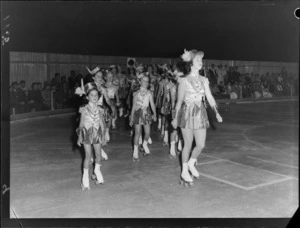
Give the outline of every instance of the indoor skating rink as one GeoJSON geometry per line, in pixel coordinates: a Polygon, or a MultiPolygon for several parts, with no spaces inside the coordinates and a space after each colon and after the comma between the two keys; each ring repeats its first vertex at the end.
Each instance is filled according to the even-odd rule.
{"type": "Polygon", "coordinates": [[[201,175],[199,180],[194,180],[194,187],[185,187],[179,184],[181,168],[179,158],[170,160],[168,147],[164,146],[155,122],[151,135],[154,144],[149,145],[152,154],[146,158],[140,153],[140,163],[133,163],[132,156],[131,138],[127,121],[123,117],[117,120],[118,130],[111,130],[111,141],[104,148],[110,159],[102,162],[101,170],[106,184],[97,186],[90,180],[91,190],[82,192],[80,187],[82,174],[83,148],[76,147],[75,122],[75,113],[15,121],[11,121],[10,174],[10,216],[21,218],[212,218],[271,218],[292,217],[298,207],[298,149],[299,113],[298,100],[295,101],[265,102],[260,103],[220,105],[220,112],[223,118],[224,123],[217,123],[217,130],[209,129],[205,148],[199,158],[197,168],[201,175]]]}

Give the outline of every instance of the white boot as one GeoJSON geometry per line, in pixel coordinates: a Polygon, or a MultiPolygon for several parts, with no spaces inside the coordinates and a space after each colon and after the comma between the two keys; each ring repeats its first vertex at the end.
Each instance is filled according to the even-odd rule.
{"type": "Polygon", "coordinates": [[[161,129],[161,138],[165,137],[164,136],[164,131],[165,133],[164,128],[164,126],[162,126],[161,129]]]}
{"type": "Polygon", "coordinates": [[[104,150],[101,148],[101,156],[104,160],[108,160],[108,157],[104,150]]]}
{"type": "Polygon", "coordinates": [[[149,137],[148,142],[148,144],[152,144],[152,140],[151,137],[149,137]]]}
{"type": "Polygon", "coordinates": [[[89,172],[88,170],[90,169],[85,169],[84,167],[82,181],[81,188],[82,186],[82,191],[86,190],[90,190],[89,179],[89,172]]]}
{"type": "Polygon", "coordinates": [[[193,181],[193,180],[190,175],[188,171],[188,163],[183,163],[181,177],[183,180],[184,181],[190,183],[194,182],[193,181]]]}
{"type": "Polygon", "coordinates": [[[199,174],[199,173],[195,167],[195,163],[197,162],[197,159],[191,158],[190,159],[188,162],[188,168],[189,170],[196,179],[198,179],[200,175],[199,174]]]}
{"type": "Polygon", "coordinates": [[[133,156],[133,161],[138,161],[139,160],[138,153],[138,145],[134,145],[133,156]]]}
{"type": "Polygon", "coordinates": [[[112,129],[116,129],[116,119],[112,119],[112,129]]]}
{"type": "Polygon", "coordinates": [[[164,145],[168,145],[168,139],[169,141],[168,136],[168,131],[165,130],[164,133],[164,140],[163,138],[164,145]]]}
{"type": "Polygon", "coordinates": [[[150,154],[150,151],[147,144],[148,144],[147,141],[144,140],[143,145],[142,145],[144,149],[144,156],[146,156],[150,154]]]}
{"type": "Polygon", "coordinates": [[[120,108],[120,111],[119,116],[122,117],[123,115],[123,108],[120,108]]]}
{"type": "Polygon", "coordinates": [[[109,129],[106,129],[105,136],[106,142],[109,142],[110,140],[109,129]]]}
{"type": "Polygon", "coordinates": [[[176,157],[175,146],[175,141],[173,141],[169,144],[171,145],[170,148],[170,154],[172,157],[176,157]]]}
{"type": "Polygon", "coordinates": [[[178,142],[178,150],[181,151],[182,151],[182,141],[180,139],[178,142]]]}
{"type": "Polygon", "coordinates": [[[159,116],[158,119],[158,128],[160,131],[161,127],[161,116],[159,116]]]}
{"type": "Polygon", "coordinates": [[[96,176],[96,184],[103,184],[104,182],[102,174],[100,170],[100,167],[101,165],[97,163],[96,162],[94,172],[96,176]]]}

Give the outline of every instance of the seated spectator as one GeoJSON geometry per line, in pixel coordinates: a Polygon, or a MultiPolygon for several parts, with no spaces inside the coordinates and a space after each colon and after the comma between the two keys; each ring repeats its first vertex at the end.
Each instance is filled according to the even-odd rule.
{"type": "Polygon", "coordinates": [[[29,91],[28,98],[28,103],[30,106],[32,111],[33,110],[38,111],[50,109],[50,107],[49,107],[44,103],[43,98],[41,92],[42,91],[39,91],[37,87],[37,83],[33,83],[32,85],[32,89],[33,90],[29,91]]]}
{"type": "Polygon", "coordinates": [[[14,82],[12,82],[10,89],[10,108],[11,114],[15,114],[19,113],[19,103],[17,90],[18,88],[18,84],[15,80],[14,82]]]}
{"type": "Polygon", "coordinates": [[[261,98],[262,96],[261,84],[260,82],[256,80],[256,82],[255,80],[252,84],[252,89],[254,97],[255,98],[261,98]]]}
{"type": "Polygon", "coordinates": [[[219,85],[222,80],[224,83],[224,77],[226,73],[226,71],[221,64],[220,64],[216,70],[217,74],[217,84],[219,85]]]}
{"type": "Polygon", "coordinates": [[[263,97],[266,98],[271,98],[272,96],[272,95],[269,91],[269,83],[268,85],[267,81],[263,81],[265,82],[261,83],[262,93],[263,97]]]}
{"type": "Polygon", "coordinates": [[[20,83],[20,87],[19,87],[26,95],[27,97],[28,95],[28,88],[26,86],[26,82],[23,80],[21,80],[20,83]]]}
{"type": "Polygon", "coordinates": [[[54,85],[58,91],[61,87],[61,80],[60,73],[55,73],[55,77],[51,80],[51,85],[54,85]]]}
{"type": "Polygon", "coordinates": [[[237,99],[237,93],[233,91],[232,92],[232,87],[230,82],[228,82],[227,87],[227,92],[229,95],[231,100],[232,99],[237,99]]]}
{"type": "Polygon", "coordinates": [[[228,94],[225,86],[223,81],[222,80],[218,86],[218,87],[220,94],[220,99],[230,99],[230,95],[228,94]]]}
{"type": "Polygon", "coordinates": [[[240,89],[239,82],[235,82],[231,87],[231,91],[235,93],[236,93],[237,97],[237,99],[240,99],[240,94],[241,96],[240,92],[241,93],[240,89]]]}
{"type": "Polygon", "coordinates": [[[215,66],[214,64],[211,64],[211,67],[208,72],[208,78],[210,83],[213,88],[216,83],[217,85],[217,80],[218,76],[216,71],[215,66]]]}
{"type": "Polygon", "coordinates": [[[39,82],[35,83],[37,84],[37,89],[38,91],[42,91],[42,84],[39,82]]]}
{"type": "Polygon", "coordinates": [[[276,74],[275,89],[275,93],[277,96],[281,96],[285,93],[284,92],[283,80],[280,74],[276,74]]]}
{"type": "Polygon", "coordinates": [[[67,83],[66,82],[62,84],[62,89],[57,91],[55,94],[55,99],[57,103],[57,108],[64,108],[69,106],[70,99],[71,97],[70,92],[69,92],[67,83]]]}
{"type": "Polygon", "coordinates": [[[51,86],[48,84],[46,84],[42,91],[41,91],[44,102],[48,107],[51,107],[51,86]]]}
{"type": "Polygon", "coordinates": [[[244,83],[242,86],[242,97],[245,98],[251,98],[252,96],[252,92],[250,84],[244,83]]]}

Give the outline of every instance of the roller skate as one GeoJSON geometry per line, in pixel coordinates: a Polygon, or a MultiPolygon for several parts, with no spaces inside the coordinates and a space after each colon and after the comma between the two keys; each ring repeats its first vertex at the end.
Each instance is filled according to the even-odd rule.
{"type": "Polygon", "coordinates": [[[90,190],[89,180],[88,175],[88,169],[84,169],[82,180],[81,189],[82,191],[89,190],[90,190]]]}
{"type": "Polygon", "coordinates": [[[169,159],[175,159],[176,158],[175,145],[175,141],[172,141],[171,144],[169,157],[171,158],[169,159]]]}
{"type": "Polygon", "coordinates": [[[178,153],[179,155],[182,150],[182,141],[180,140],[178,141],[177,150],[177,155],[178,153]]]}
{"type": "Polygon", "coordinates": [[[152,140],[151,137],[149,137],[148,142],[148,144],[152,144],[152,140]]]}
{"type": "Polygon", "coordinates": [[[136,145],[134,145],[133,157],[132,158],[133,162],[139,162],[138,151],[138,146],[136,145]]]}
{"type": "Polygon", "coordinates": [[[180,184],[186,186],[184,187],[189,187],[193,186],[193,180],[189,174],[188,169],[188,165],[187,163],[183,163],[183,171],[182,169],[180,184]]]}
{"type": "Polygon", "coordinates": [[[142,147],[144,150],[143,156],[145,156],[145,157],[150,155],[150,151],[147,144],[147,141],[144,141],[142,147]]]}
{"type": "Polygon", "coordinates": [[[197,163],[197,159],[191,158],[190,159],[188,162],[188,169],[191,173],[195,179],[199,179],[200,177],[199,173],[195,167],[195,163],[197,163]]]}
{"type": "Polygon", "coordinates": [[[103,184],[104,184],[104,182],[102,174],[100,170],[100,164],[96,164],[98,163],[95,164],[94,175],[92,175],[92,180],[94,180],[94,182],[96,185],[103,184]]]}
{"type": "Polygon", "coordinates": [[[101,156],[103,160],[108,160],[108,156],[107,155],[103,149],[101,149],[101,156]]]}

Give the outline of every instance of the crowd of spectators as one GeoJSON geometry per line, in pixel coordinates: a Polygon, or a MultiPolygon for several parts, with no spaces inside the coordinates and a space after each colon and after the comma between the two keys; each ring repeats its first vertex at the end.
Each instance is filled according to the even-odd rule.
{"type": "MultiPolygon", "coordinates": [[[[232,99],[255,98],[267,98],[275,96],[282,96],[299,95],[298,86],[299,88],[299,77],[294,77],[293,73],[288,73],[286,69],[283,67],[280,73],[268,73],[260,75],[253,72],[251,73],[240,73],[238,67],[217,65],[219,66],[217,68],[213,63],[209,68],[201,73],[205,75],[209,78],[212,93],[216,99],[232,99]]],[[[75,71],[71,70],[69,77],[60,75],[60,73],[56,73],[52,79],[43,83],[39,82],[32,82],[31,89],[27,89],[25,80],[18,82],[11,82],[10,95],[10,100],[11,114],[15,114],[29,112],[73,107],[77,109],[81,102],[80,98],[74,94],[75,89],[80,86],[82,78],[85,84],[94,80],[91,75],[87,75],[75,74],[75,71]]]]}
{"type": "Polygon", "coordinates": [[[299,95],[298,89],[299,85],[299,77],[295,77],[292,72],[288,73],[287,70],[283,67],[280,73],[272,73],[266,72],[266,74],[248,73],[243,74],[238,71],[238,66],[232,66],[228,67],[226,64],[225,66],[219,65],[216,69],[214,64],[212,64],[207,72],[207,76],[209,79],[212,92],[216,99],[232,99],[255,98],[269,98],[275,96],[284,96],[299,95]]]}
{"type": "Polygon", "coordinates": [[[11,83],[10,92],[10,100],[11,114],[16,114],[30,112],[41,111],[55,109],[60,109],[72,107],[77,107],[77,104],[79,104],[78,97],[74,95],[75,88],[79,87],[82,75],[75,75],[75,71],[71,71],[69,77],[61,76],[60,73],[56,73],[54,77],[49,81],[45,81],[42,86],[42,82],[32,82],[30,90],[26,85],[26,81],[22,80],[19,82],[15,81],[11,83]]]}

